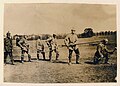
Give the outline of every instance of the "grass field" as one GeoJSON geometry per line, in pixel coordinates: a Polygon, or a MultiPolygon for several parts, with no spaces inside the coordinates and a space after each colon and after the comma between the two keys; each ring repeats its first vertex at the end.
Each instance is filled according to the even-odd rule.
{"type": "MultiPolygon", "coordinates": [[[[29,41],[30,47],[30,53],[32,57],[32,63],[26,62],[23,64],[22,64],[19,62],[20,58],[20,48],[15,46],[15,41],[13,41],[14,46],[13,53],[15,61],[15,65],[8,65],[10,64],[4,65],[4,82],[8,82],[23,83],[79,83],[98,82],[115,82],[115,80],[114,80],[117,74],[117,51],[113,54],[108,57],[110,57],[109,62],[111,64],[101,64],[95,65],[91,63],[93,59],[94,54],[96,49],[96,46],[91,46],[87,44],[83,45],[79,45],[80,55],[80,64],[75,64],[75,53],[73,53],[72,61],[72,65],[68,65],[68,51],[66,47],[60,47],[59,50],[59,55],[60,53],[59,60],[57,61],[55,61],[55,53],[53,53],[52,62],[40,60],[39,62],[36,58],[36,41],[29,41]]],[[[100,37],[85,38],[81,38],[79,39],[79,43],[87,42],[96,41],[106,38],[108,38],[110,42],[115,43],[115,44],[110,45],[107,47],[111,50],[112,49],[114,49],[116,43],[116,37],[114,36],[98,36],[100,37]]],[[[63,39],[59,39],[58,41],[58,45],[60,45],[64,44],[63,39]]],[[[48,53],[47,51],[46,54],[46,59],[48,59],[48,53]]],[[[48,49],[46,43],[45,44],[46,47],[45,50],[48,51],[48,49]]],[[[25,56],[25,60],[27,60],[27,56],[25,56]]],[[[42,56],[39,57],[42,59],[42,56]]],[[[9,59],[8,60],[9,62],[9,59]]]]}

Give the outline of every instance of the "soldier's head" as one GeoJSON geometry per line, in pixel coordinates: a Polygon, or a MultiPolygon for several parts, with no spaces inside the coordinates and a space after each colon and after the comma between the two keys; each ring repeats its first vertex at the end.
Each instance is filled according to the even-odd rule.
{"type": "Polygon", "coordinates": [[[56,38],[56,34],[53,34],[53,37],[56,38]]]}
{"type": "Polygon", "coordinates": [[[74,34],[75,34],[75,29],[71,29],[71,33],[74,34]]]}
{"type": "Polygon", "coordinates": [[[9,37],[10,39],[11,33],[9,31],[8,31],[6,35],[8,39],[9,37]]]}
{"type": "Polygon", "coordinates": [[[22,37],[25,38],[27,40],[28,37],[25,35],[22,37]]]}
{"type": "Polygon", "coordinates": [[[108,44],[108,39],[103,39],[101,42],[104,44],[108,44]]]}
{"type": "Polygon", "coordinates": [[[39,39],[41,40],[41,37],[39,35],[38,38],[39,39]]]}

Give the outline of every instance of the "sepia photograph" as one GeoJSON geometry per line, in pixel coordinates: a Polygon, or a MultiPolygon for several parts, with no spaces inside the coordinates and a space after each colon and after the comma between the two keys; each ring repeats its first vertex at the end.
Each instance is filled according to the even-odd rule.
{"type": "Polygon", "coordinates": [[[116,4],[99,4],[67,3],[4,3],[4,14],[3,37],[4,43],[3,47],[4,53],[3,62],[3,73],[4,71],[3,79],[3,83],[39,83],[37,84],[46,83],[117,83],[117,18],[117,8],[116,4]]]}

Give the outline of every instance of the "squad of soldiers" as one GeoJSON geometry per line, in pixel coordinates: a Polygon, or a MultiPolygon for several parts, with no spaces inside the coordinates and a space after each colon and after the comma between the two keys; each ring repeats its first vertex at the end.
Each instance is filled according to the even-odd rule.
{"type": "MultiPolygon", "coordinates": [[[[80,58],[80,52],[78,46],[79,42],[78,44],[78,38],[75,32],[75,29],[71,29],[71,33],[66,36],[64,40],[64,43],[67,48],[69,52],[68,58],[68,62],[69,66],[72,62],[71,62],[73,50],[75,52],[76,56],[76,64],[80,64],[79,60],[80,58]]],[[[93,61],[94,64],[98,64],[100,61],[104,59],[104,63],[107,64],[109,59],[108,55],[111,54],[113,54],[116,49],[116,48],[112,51],[108,50],[107,47],[108,39],[103,39],[105,40],[101,40],[99,44],[98,43],[97,48],[94,56],[93,61]]],[[[27,54],[28,58],[28,62],[32,62],[31,60],[31,56],[29,52],[30,47],[27,41],[27,36],[19,37],[17,34],[16,37],[16,46],[18,46],[21,50],[21,61],[19,62],[24,63],[24,55],[27,54]]],[[[12,53],[13,51],[13,47],[11,33],[8,31],[5,38],[4,39],[4,62],[6,65],[7,61],[6,61],[9,54],[10,60],[12,65],[14,65],[14,61],[12,53]]],[[[53,34],[53,36],[48,38],[46,41],[46,43],[48,47],[49,51],[48,50],[49,54],[49,61],[52,61],[52,53],[55,52],[56,56],[56,60],[60,59],[59,58],[59,53],[58,49],[59,47],[57,41],[56,34],[53,34]]],[[[45,50],[45,46],[41,39],[41,37],[39,36],[36,42],[37,56],[37,60],[40,60],[39,55],[40,54],[42,54],[43,58],[43,60],[46,60],[45,56],[46,51],[45,50]]]]}

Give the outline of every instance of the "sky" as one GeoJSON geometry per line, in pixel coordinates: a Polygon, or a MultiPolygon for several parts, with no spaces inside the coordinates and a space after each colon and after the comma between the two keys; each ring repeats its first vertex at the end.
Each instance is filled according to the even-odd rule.
{"type": "Polygon", "coordinates": [[[41,34],[66,33],[70,33],[71,28],[74,28],[76,31],[76,33],[83,33],[85,28],[89,27],[93,29],[94,32],[107,31],[115,31],[117,27],[116,22],[116,5],[104,4],[76,4],[78,3],[71,4],[66,3],[62,4],[52,3],[48,3],[44,4],[40,3],[6,3],[4,6],[4,34],[8,31],[9,31],[13,34],[41,34]]]}

